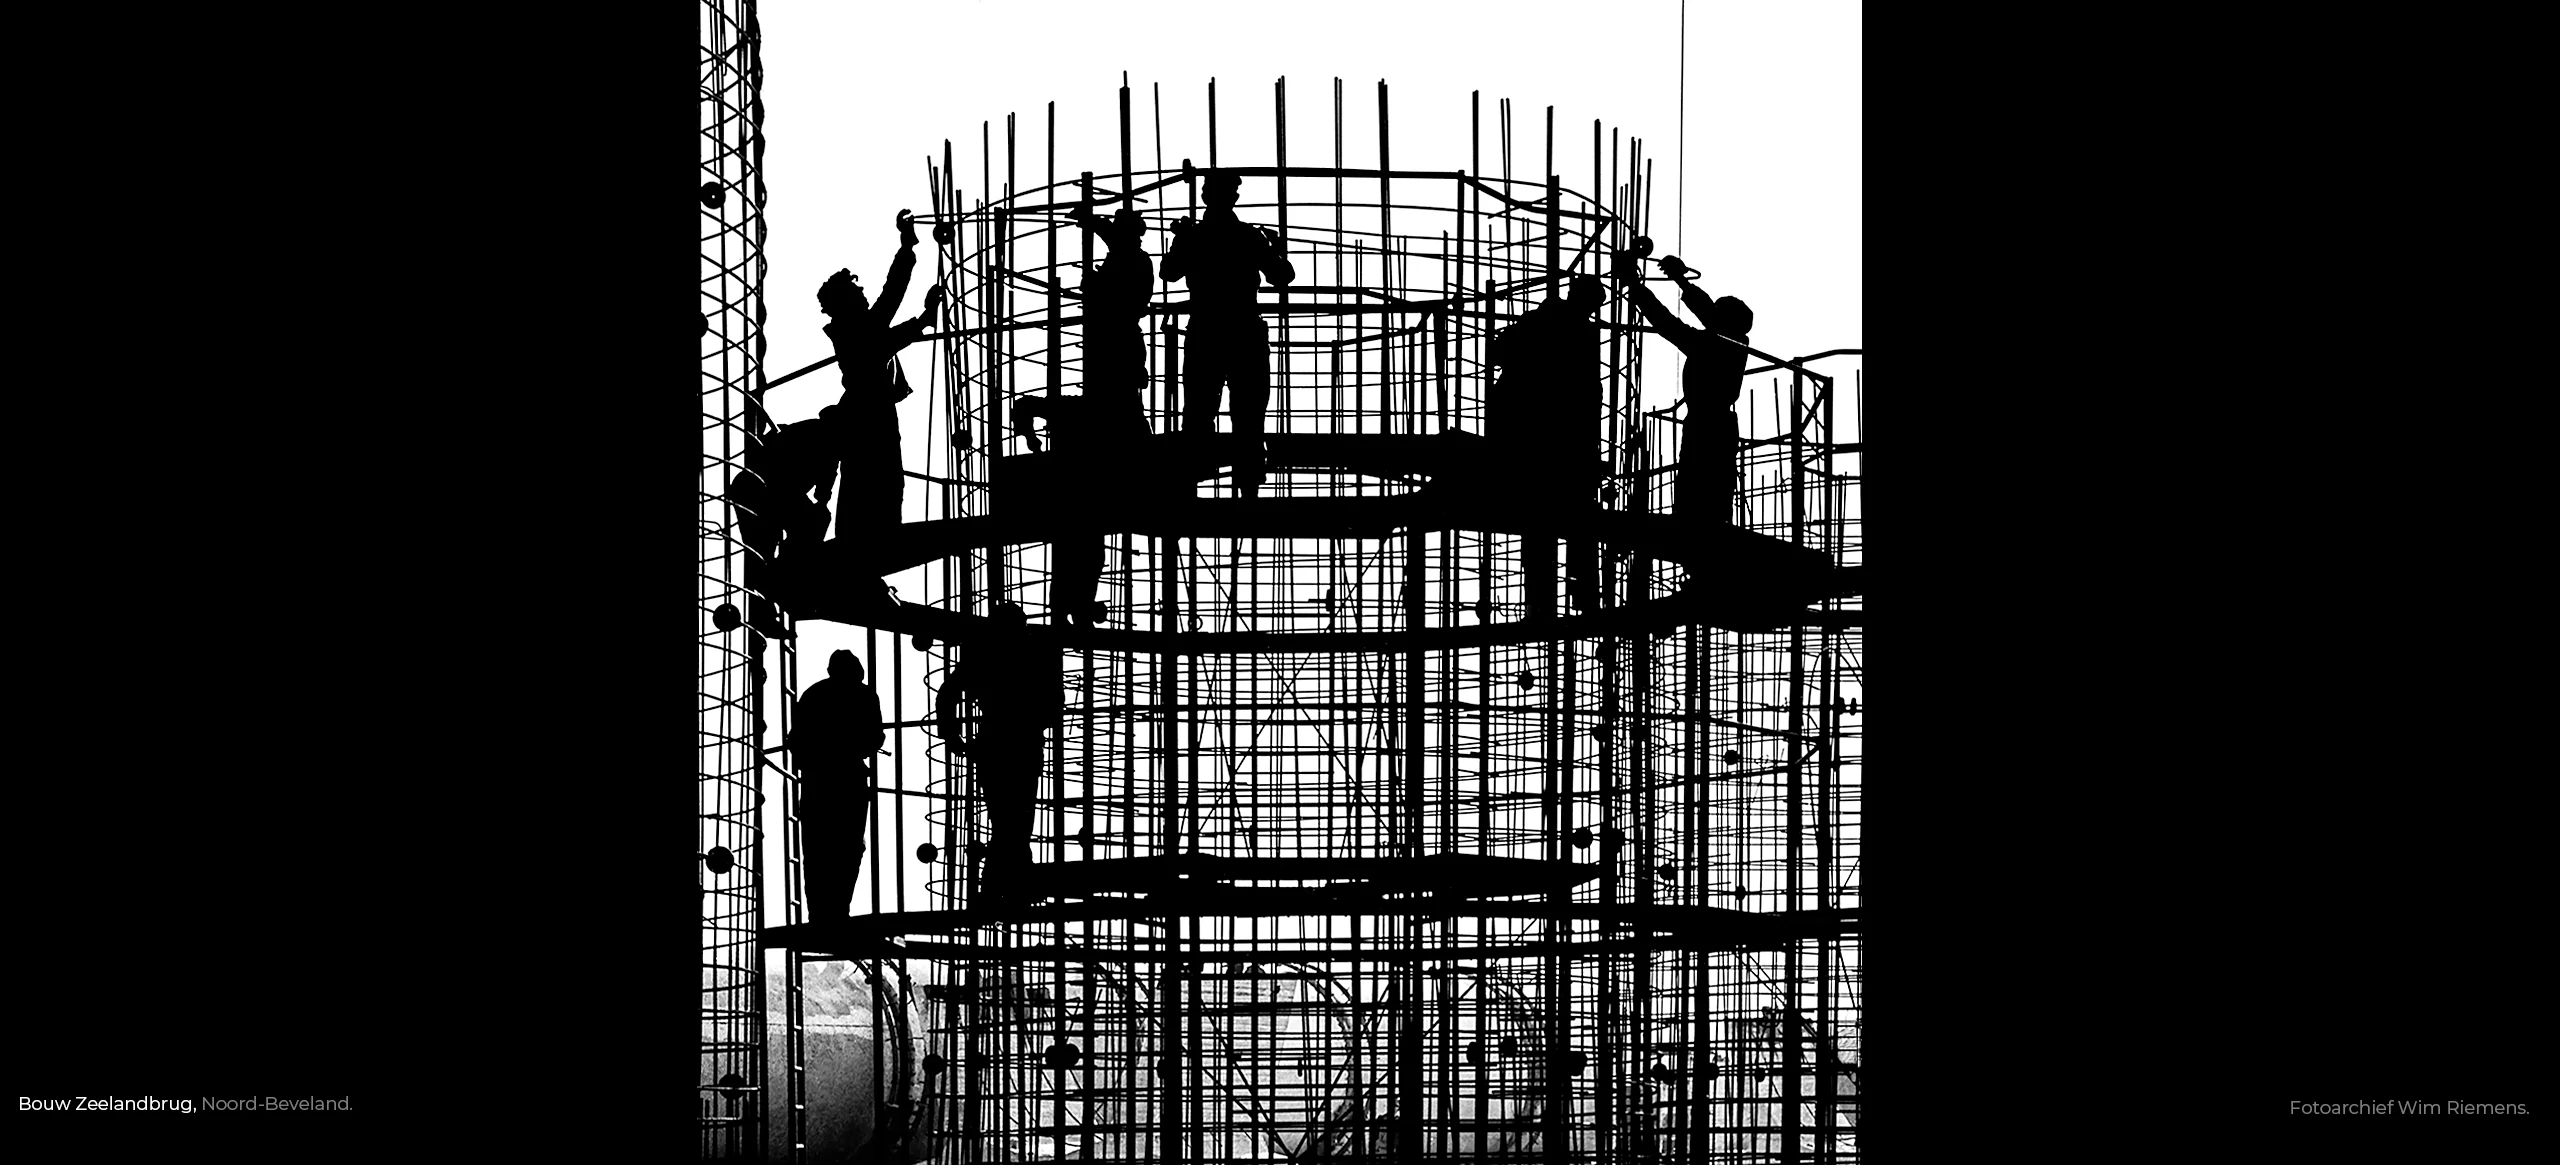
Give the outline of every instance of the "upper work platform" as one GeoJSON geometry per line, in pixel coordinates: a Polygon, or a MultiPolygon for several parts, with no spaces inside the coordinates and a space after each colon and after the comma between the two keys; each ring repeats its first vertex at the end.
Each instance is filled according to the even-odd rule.
{"type": "Polygon", "coordinates": [[[1265,438],[1263,462],[1267,474],[1336,473],[1415,484],[1405,492],[1342,496],[1198,497],[1196,483],[1235,463],[1246,447],[1233,436],[1154,435],[1105,459],[1052,452],[997,459],[988,514],[905,524],[889,539],[826,541],[803,562],[787,563],[789,606],[796,615],[963,642],[984,628],[983,617],[885,600],[878,579],[971,551],[1121,534],[1161,538],[1376,539],[1454,530],[1595,542],[1616,554],[1683,566],[1690,582],[1676,594],[1573,615],[1394,629],[1201,632],[1052,626],[1031,628],[1069,647],[1189,655],[1261,652],[1424,650],[1661,632],[1692,623],[1756,632],[1855,619],[1805,609],[1826,599],[1859,594],[1858,571],[1838,569],[1821,552],[1722,523],[1608,509],[1591,500],[1603,475],[1600,462],[1529,484],[1491,459],[1483,440],[1462,432],[1436,435],[1276,435],[1265,438]]]}

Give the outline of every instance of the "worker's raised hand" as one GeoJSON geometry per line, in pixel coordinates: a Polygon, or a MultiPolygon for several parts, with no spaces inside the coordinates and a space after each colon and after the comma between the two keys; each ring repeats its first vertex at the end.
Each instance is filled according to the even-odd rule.
{"type": "Polygon", "coordinates": [[[1675,255],[1667,255],[1658,260],[1665,274],[1674,280],[1685,284],[1691,281],[1698,272],[1690,268],[1675,255]]]}
{"type": "Polygon", "coordinates": [[[912,212],[907,209],[901,209],[897,215],[896,222],[902,247],[914,247],[919,240],[915,227],[912,212]]]}
{"type": "Polygon", "coordinates": [[[946,288],[938,283],[928,288],[925,296],[923,311],[928,323],[936,319],[946,297],[946,288]]]}

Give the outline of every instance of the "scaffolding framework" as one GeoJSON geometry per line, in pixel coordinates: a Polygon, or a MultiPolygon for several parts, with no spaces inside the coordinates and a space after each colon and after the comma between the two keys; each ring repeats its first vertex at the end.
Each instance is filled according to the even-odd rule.
{"type": "MultiPolygon", "coordinates": [[[[1400,172],[1391,166],[1388,89],[1378,87],[1375,166],[1343,158],[1336,86],[1331,165],[1289,158],[1286,92],[1271,93],[1277,155],[1132,168],[1131,90],[1121,89],[1117,170],[1016,174],[1013,126],[982,137],[977,190],[966,190],[949,144],[927,164],[931,213],[919,222],[952,228],[922,265],[946,291],[951,312],[929,347],[924,519],[903,533],[927,591],[865,624],[867,661],[891,702],[888,762],[854,920],[806,920],[788,875],[784,923],[764,940],[791,977],[784,1104],[765,1107],[772,1155],[801,1160],[814,1104],[868,1105],[875,1142],[941,1162],[1048,1159],[1191,1161],[1857,1162],[1860,987],[1860,606],[1855,585],[1827,581],[1785,617],[1737,616],[1701,596],[1816,554],[1827,580],[1860,565],[1858,379],[1838,369],[1852,352],[1764,358],[1739,404],[1745,438],[1733,494],[1733,542],[1665,547],[1683,419],[1640,393],[1646,328],[1614,289],[1599,313],[1591,518],[1559,530],[1471,510],[1463,499],[1426,503],[1432,442],[1482,430],[1492,336],[1568,279],[1646,233],[1652,166],[1642,144],[1592,127],[1589,191],[1563,179],[1550,110],[1546,164],[1513,174],[1509,102],[1497,107],[1498,167],[1400,172]],[[1050,735],[1033,836],[1045,898],[1007,910],[973,904],[975,853],[988,840],[967,760],[909,711],[910,650],[936,691],[990,607],[1013,600],[1046,623],[1052,546],[1020,515],[1043,456],[1014,428],[1010,404],[1082,389],[1083,349],[1076,288],[1101,256],[1066,216],[1130,206],[1147,224],[1147,252],[1162,258],[1174,219],[1200,216],[1199,178],[1212,165],[1242,176],[1238,215],[1278,230],[1299,277],[1260,296],[1272,336],[1271,474],[1247,503],[1230,474],[1110,536],[1099,594],[1103,628],[1061,634],[1064,723],[1050,735]],[[798,972],[803,959],[858,959],[874,994],[872,1096],[804,1097],[798,972]],[[1368,514],[1306,537],[1285,514],[1368,514]]],[[[1144,400],[1156,434],[1178,429],[1178,369],[1188,300],[1160,282],[1145,325],[1152,375],[1144,400]]],[[[752,739],[705,762],[706,790],[759,770],[752,739]]],[[[754,392],[738,400],[739,441],[762,425],[754,392]]],[[[706,938],[706,966],[761,966],[706,938]]],[[[798,833],[786,826],[773,858],[799,869],[798,833]]],[[[706,977],[705,1085],[717,1083],[706,977]]],[[[758,1155],[754,1131],[705,1155],[758,1155]]],[[[797,798],[781,765],[763,767],[787,807],[797,798]]]]}
{"type": "MultiPolygon", "coordinates": [[[[697,496],[697,866],[701,919],[699,1125],[702,1159],[761,1159],[766,1131],[764,960],[759,936],[765,921],[763,866],[766,850],[761,801],[767,679],[760,637],[741,624],[750,605],[751,553],[736,535],[737,509],[725,497],[726,484],[743,468],[747,446],[771,426],[761,418],[765,258],[760,45],[753,0],[705,0],[701,7],[700,124],[702,283],[701,441],[697,496]]],[[[782,676],[795,675],[786,647],[782,676]]]]}

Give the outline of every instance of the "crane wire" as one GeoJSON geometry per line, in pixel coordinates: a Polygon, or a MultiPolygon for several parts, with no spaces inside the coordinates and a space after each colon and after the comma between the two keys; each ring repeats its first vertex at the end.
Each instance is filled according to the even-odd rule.
{"type": "MultiPolygon", "coordinates": [[[[1686,72],[1686,0],[1681,0],[1679,33],[1677,134],[1675,172],[1675,247],[1685,253],[1685,154],[1686,139],[1685,124],[1686,102],[1685,94],[1686,72]]],[[[1686,353],[1674,351],[1674,374],[1685,386],[1686,353]]],[[[1685,390],[1679,402],[1675,402],[1674,409],[1686,400],[1685,390]]]]}

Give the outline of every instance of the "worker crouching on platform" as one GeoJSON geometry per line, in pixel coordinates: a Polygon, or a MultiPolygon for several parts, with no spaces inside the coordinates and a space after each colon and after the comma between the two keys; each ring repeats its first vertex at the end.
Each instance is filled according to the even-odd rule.
{"type": "Polygon", "coordinates": [[[810,686],[798,698],[788,744],[793,766],[801,777],[796,810],[801,826],[804,881],[811,921],[831,921],[847,916],[865,850],[864,835],[875,791],[876,758],[886,739],[877,692],[866,683],[863,666],[850,650],[837,650],[828,657],[828,678],[810,686]]]}
{"type": "Polygon", "coordinates": [[[1027,619],[1021,607],[1008,601],[995,604],[991,631],[963,645],[961,658],[936,697],[937,731],[955,753],[972,761],[989,835],[974,904],[1002,906],[1032,901],[1039,896],[1028,880],[1032,859],[1030,839],[1047,730],[1060,722],[1064,704],[1059,656],[1056,649],[1035,643],[1026,635],[1027,619]],[[963,739],[960,710],[964,700],[976,704],[976,735],[963,739]]]}
{"type": "Polygon", "coordinates": [[[748,443],[741,471],[730,479],[725,492],[734,509],[737,535],[749,552],[746,567],[750,627],[768,639],[791,639],[794,633],[783,625],[775,596],[785,586],[782,555],[800,559],[823,539],[830,517],[828,506],[840,451],[835,437],[837,405],[828,407],[819,418],[788,424],[748,443]]]}

